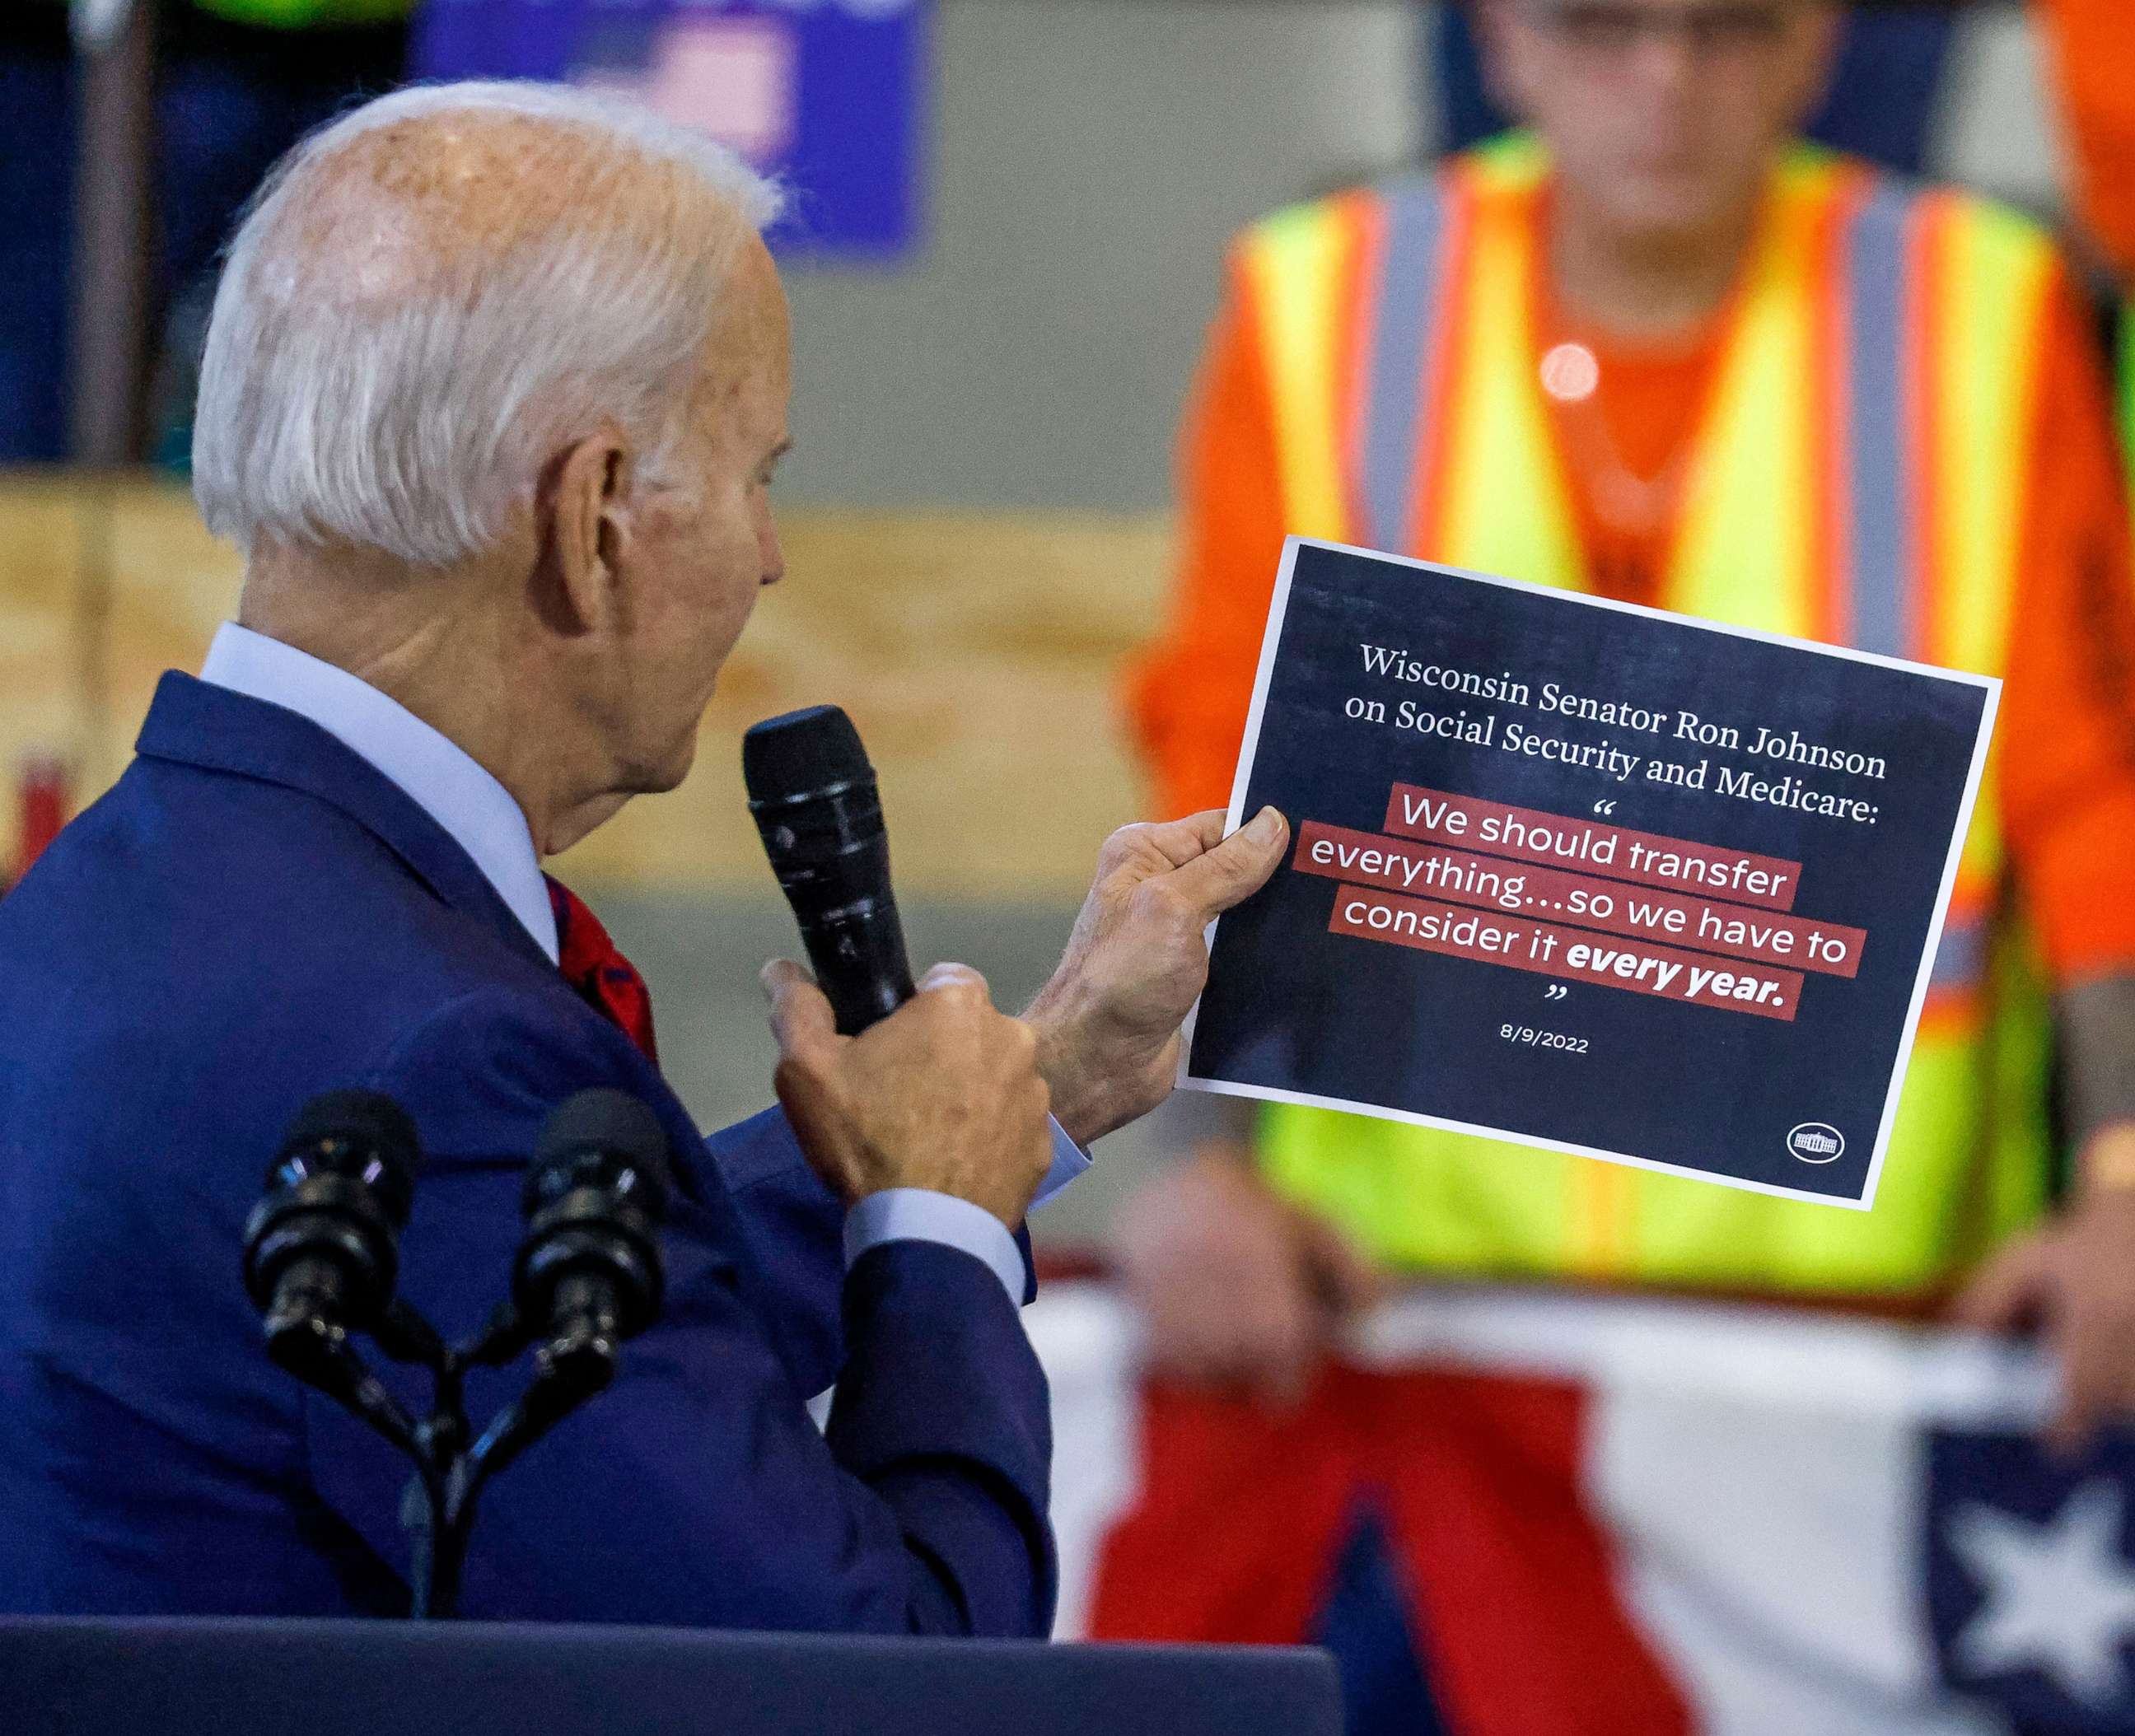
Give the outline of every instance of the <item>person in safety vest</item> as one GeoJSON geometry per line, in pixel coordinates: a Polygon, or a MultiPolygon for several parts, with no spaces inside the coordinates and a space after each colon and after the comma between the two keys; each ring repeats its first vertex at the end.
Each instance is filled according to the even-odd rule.
{"type": "Polygon", "coordinates": [[[2068,1434],[2135,1404],[2135,574],[2097,345],[2054,244],[2025,217],[1950,189],[1915,185],[1796,141],[1828,68],[1841,20],[1825,0],[1478,0],[1486,65],[1525,128],[1422,172],[1274,214],[1239,238],[1184,434],[1183,563],[1171,621],[1132,677],[1131,718],[1170,812],[1221,803],[1230,785],[1282,537],[1310,534],[2006,678],[1996,746],[1949,916],[1875,1211],[1861,1215],[1454,1134],[1283,1105],[1237,1110],[1130,1207],[1121,1250],[1159,1368],[1194,1382],[1300,1396],[1337,1327],[1391,1279],[1518,1278],[1682,1289],[1931,1311],[1959,1292],[1967,1318],[1996,1328],[2036,1317],[2065,1359],[2068,1434]]]}
{"type": "Polygon", "coordinates": [[[2135,476],[2135,57],[2129,53],[2134,18],[2123,0],[2045,0],[2040,9],[2070,161],[2072,200],[2093,261],[2102,266],[2118,300],[2116,350],[2118,418],[2124,462],[2135,476]]]}

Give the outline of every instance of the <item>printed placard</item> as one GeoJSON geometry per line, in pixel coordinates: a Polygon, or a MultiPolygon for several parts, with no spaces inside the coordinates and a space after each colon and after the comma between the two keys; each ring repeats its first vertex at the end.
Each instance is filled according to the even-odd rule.
{"type": "Polygon", "coordinates": [[[1290,857],[1266,888],[1214,926],[1210,979],[1189,1030],[1182,1085],[1433,1125],[1864,1210],[1872,1203],[1915,1030],[1931,1001],[1979,993],[1990,887],[1959,887],[1962,853],[2000,690],[1992,679],[1295,538],[1286,544],[1230,809],[1232,826],[1271,803],[1292,820],[1290,857]]]}

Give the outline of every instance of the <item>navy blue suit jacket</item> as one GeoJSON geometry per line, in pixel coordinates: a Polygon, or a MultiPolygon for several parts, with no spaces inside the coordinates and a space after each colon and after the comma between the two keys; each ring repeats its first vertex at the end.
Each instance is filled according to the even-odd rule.
{"type": "MultiPolygon", "coordinates": [[[[343,1085],[386,1091],[412,1113],[428,1155],[404,1245],[400,1292],[448,1335],[472,1332],[506,1290],[524,1166],[548,1111],[581,1087],[620,1086],[659,1111],[674,1148],[677,1193],[663,1237],[668,1285],[662,1319],[624,1349],[618,1381],[503,1473],[484,1496],[462,1600],[468,1616],[854,1631],[1041,1634],[1050,1623],[1054,1578],[1045,1510],[1050,1447],[1045,1382],[1007,1294],[984,1262],[936,1243],[890,1242],[843,1269],[840,1206],[813,1176],[776,1112],[704,1142],[665,1083],[617,1028],[579,1000],[460,847],[397,786],[316,725],[286,709],[172,674],[161,685],[129,769],[0,904],[0,1611],[322,1614],[405,1610],[404,1464],[387,1443],[269,1364],[240,1280],[240,1232],[283,1125],[307,1099],[343,1085]],[[811,1424],[803,1401],[837,1381],[827,1434],[811,1424]]],[[[476,1426],[524,1380],[525,1364],[470,1385],[476,1426]]],[[[426,1388],[395,1376],[406,1402],[426,1388]]]]}

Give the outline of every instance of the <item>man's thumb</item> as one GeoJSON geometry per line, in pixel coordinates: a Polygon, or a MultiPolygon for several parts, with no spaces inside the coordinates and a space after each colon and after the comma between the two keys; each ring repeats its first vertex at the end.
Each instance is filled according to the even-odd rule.
{"type": "Polygon", "coordinates": [[[2005,1247],[1958,1296],[1952,1313],[1956,1323],[1976,1331],[2007,1334],[2021,1329],[2037,1314],[2049,1274],[2051,1244],[2046,1236],[2035,1235],[2005,1247]]]}
{"type": "Polygon", "coordinates": [[[783,1053],[805,1057],[836,1038],[835,1017],[829,1002],[806,971],[791,960],[776,959],[765,965],[759,979],[769,1002],[769,1019],[775,1038],[783,1053]]]}
{"type": "Polygon", "coordinates": [[[1289,835],[1288,824],[1281,813],[1270,805],[1229,837],[1172,873],[1176,888],[1203,911],[1204,921],[1229,909],[1263,886],[1282,860],[1289,835]]]}

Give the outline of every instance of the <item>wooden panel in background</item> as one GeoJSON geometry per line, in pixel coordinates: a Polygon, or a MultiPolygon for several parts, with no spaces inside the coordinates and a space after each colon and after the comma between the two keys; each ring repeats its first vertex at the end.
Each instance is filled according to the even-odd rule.
{"type": "MultiPolygon", "coordinates": [[[[1104,833],[1135,814],[1137,791],[1116,718],[1120,665],[1155,624],[1164,574],[1169,526],[1159,518],[1050,514],[891,514],[792,510],[782,514],[790,576],[764,597],[707,717],[697,769],[680,791],[639,801],[560,862],[566,876],[651,890],[768,891],[769,882],[740,793],[737,738],[750,721],[801,704],[833,700],[851,711],[881,771],[899,884],[918,895],[1052,899],[1081,889],[1104,833]]],[[[91,790],[120,770],[161,670],[196,668],[215,626],[233,611],[240,570],[234,554],[207,536],[182,487],[152,481],[94,486],[57,472],[0,477],[0,768],[8,775],[27,752],[58,748],[86,766],[91,790]],[[105,549],[111,582],[105,728],[88,723],[78,597],[105,549]]],[[[12,800],[0,805],[0,853],[12,852],[12,800]]]]}

